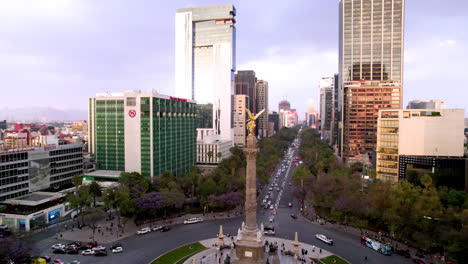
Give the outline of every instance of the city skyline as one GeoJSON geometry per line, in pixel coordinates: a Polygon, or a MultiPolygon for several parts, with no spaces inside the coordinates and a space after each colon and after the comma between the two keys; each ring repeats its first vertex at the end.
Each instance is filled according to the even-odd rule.
{"type": "MultiPolygon", "coordinates": [[[[258,78],[268,80],[270,87],[269,108],[274,110],[278,102],[286,97],[302,117],[307,108],[307,103],[302,94],[308,94],[318,102],[318,80],[322,77],[331,76],[338,71],[338,1],[322,1],[311,3],[307,1],[297,1],[290,5],[283,3],[253,3],[248,6],[238,1],[204,1],[193,4],[183,1],[161,5],[148,2],[130,6],[126,3],[113,4],[113,10],[106,10],[107,2],[98,3],[70,1],[45,1],[40,7],[40,12],[34,11],[38,5],[25,1],[17,3],[8,3],[0,12],[0,29],[4,34],[0,41],[0,67],[5,72],[0,79],[0,85],[10,88],[3,107],[14,109],[19,103],[32,106],[53,106],[59,109],[75,109],[86,110],[85,99],[96,92],[109,91],[136,90],[149,91],[153,88],[164,94],[174,94],[174,14],[176,9],[183,7],[233,3],[239,11],[237,15],[237,70],[255,70],[258,78]],[[119,10],[128,10],[127,19],[120,19],[119,10]],[[292,24],[283,22],[294,16],[294,30],[289,30],[292,24]],[[311,17],[302,15],[310,14],[314,10],[325,10],[311,17]],[[261,7],[265,19],[259,20],[257,14],[261,7]],[[305,78],[284,79],[292,74],[305,78]],[[157,19],[152,15],[154,10],[158,10],[157,19]],[[75,100],[63,100],[72,95],[75,100]]],[[[406,4],[406,17],[404,83],[403,105],[412,100],[441,99],[451,108],[468,108],[463,99],[463,86],[460,86],[464,59],[467,55],[463,48],[468,38],[456,30],[468,24],[461,11],[468,4],[458,0],[443,4],[436,1],[425,1],[425,9],[418,8],[422,1],[412,1],[406,4]],[[429,23],[417,23],[423,19],[429,23]],[[427,34],[429,27],[431,34],[427,34]]]]}

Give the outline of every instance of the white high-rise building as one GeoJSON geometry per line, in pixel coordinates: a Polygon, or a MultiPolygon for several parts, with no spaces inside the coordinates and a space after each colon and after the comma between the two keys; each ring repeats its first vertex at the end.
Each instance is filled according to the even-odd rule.
{"type": "MultiPolygon", "coordinates": [[[[227,147],[215,148],[216,151],[224,149],[214,154],[212,150],[206,152],[204,148],[208,146],[212,149],[213,144],[232,145],[233,137],[232,103],[234,90],[235,54],[235,36],[236,32],[235,21],[236,9],[232,4],[215,6],[192,8],[184,8],[177,10],[175,22],[175,66],[175,93],[177,97],[188,98],[196,101],[198,105],[197,142],[197,152],[227,158],[230,154],[227,147]]],[[[206,163],[206,159],[199,156],[197,163],[206,163]]]]}

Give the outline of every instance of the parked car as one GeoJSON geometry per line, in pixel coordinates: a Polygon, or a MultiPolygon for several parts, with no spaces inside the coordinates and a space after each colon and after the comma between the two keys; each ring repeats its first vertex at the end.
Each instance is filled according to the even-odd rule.
{"type": "Polygon", "coordinates": [[[422,260],[420,259],[414,258],[412,259],[413,263],[420,264],[424,264],[426,263],[422,260]]]}
{"type": "Polygon", "coordinates": [[[76,260],[74,260],[69,264],[80,264],[80,261],[76,260]]]}
{"type": "Polygon", "coordinates": [[[273,205],[270,205],[270,208],[271,210],[275,208],[274,207],[273,205]]]}
{"type": "Polygon", "coordinates": [[[55,244],[50,247],[53,249],[64,249],[65,247],[65,245],[63,244],[55,244]]]}
{"type": "Polygon", "coordinates": [[[88,249],[83,251],[82,250],[82,255],[94,255],[95,254],[94,250],[90,249],[88,249]]]}
{"type": "Polygon", "coordinates": [[[264,228],[264,234],[267,235],[275,235],[275,228],[272,226],[267,226],[265,227],[264,228]]]}
{"type": "Polygon", "coordinates": [[[55,259],[51,262],[54,264],[65,264],[65,262],[63,260],[59,259],[55,259]]]}
{"type": "Polygon", "coordinates": [[[137,234],[146,234],[151,232],[151,228],[147,227],[143,228],[137,231],[137,234]]]}
{"type": "Polygon", "coordinates": [[[152,231],[158,231],[162,229],[164,227],[160,226],[156,226],[152,228],[152,231]]]}
{"type": "Polygon", "coordinates": [[[161,230],[161,232],[166,232],[170,230],[171,230],[171,228],[166,226],[167,227],[163,227],[161,230]]]}
{"type": "Polygon", "coordinates": [[[93,242],[89,242],[88,245],[92,246],[90,247],[95,247],[99,244],[95,241],[93,242]]]}
{"type": "Polygon", "coordinates": [[[289,204],[288,202],[288,206],[291,207],[294,205],[290,202],[289,204]]]}
{"type": "Polygon", "coordinates": [[[119,253],[123,252],[123,248],[122,247],[118,247],[113,249],[112,248],[112,253],[119,253]]]}
{"type": "Polygon", "coordinates": [[[107,251],[105,250],[97,250],[99,251],[95,251],[94,256],[107,256],[107,251]]]}
{"type": "Polygon", "coordinates": [[[118,247],[123,247],[122,244],[118,243],[113,245],[109,248],[112,249],[114,249],[118,247]]]}
{"type": "Polygon", "coordinates": [[[274,217],[270,217],[269,220],[270,224],[271,223],[274,221],[274,217]]]}
{"type": "Polygon", "coordinates": [[[75,255],[79,254],[79,250],[75,247],[76,248],[72,248],[65,251],[67,252],[65,253],[75,255]]]}
{"type": "Polygon", "coordinates": [[[326,236],[321,234],[317,234],[316,237],[317,239],[321,240],[321,241],[326,243],[330,245],[333,245],[333,240],[330,238],[326,237],[326,236]]]}
{"type": "Polygon", "coordinates": [[[399,255],[403,256],[407,258],[410,258],[410,254],[408,250],[397,249],[396,251],[395,249],[395,253],[399,255]]]}
{"type": "Polygon", "coordinates": [[[51,257],[46,255],[45,256],[41,256],[41,258],[42,258],[47,262],[45,263],[49,263],[51,261],[51,257]]]}
{"type": "Polygon", "coordinates": [[[201,222],[203,221],[202,218],[194,217],[196,218],[191,218],[184,220],[184,224],[191,224],[201,222]]]}
{"type": "Polygon", "coordinates": [[[291,214],[290,216],[292,217],[290,218],[297,219],[297,215],[295,214],[291,214]]]}
{"type": "Polygon", "coordinates": [[[58,249],[54,249],[53,252],[55,254],[66,254],[66,250],[63,248],[56,248],[58,249]]]}
{"type": "Polygon", "coordinates": [[[95,251],[101,250],[105,250],[106,248],[107,247],[100,245],[102,246],[98,246],[91,249],[95,251]]]}

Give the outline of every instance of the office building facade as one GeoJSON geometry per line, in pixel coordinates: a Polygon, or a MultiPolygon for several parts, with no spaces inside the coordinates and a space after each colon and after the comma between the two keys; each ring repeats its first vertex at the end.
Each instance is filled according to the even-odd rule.
{"type": "Polygon", "coordinates": [[[246,126],[247,115],[245,109],[250,107],[249,106],[250,101],[248,96],[244,94],[235,94],[234,97],[234,144],[241,147],[245,146],[246,142],[247,131],[246,126]]]}
{"type": "MultiPolygon", "coordinates": [[[[178,97],[191,99],[197,101],[198,112],[197,133],[197,153],[211,153],[211,145],[220,144],[219,149],[226,144],[233,144],[233,123],[232,114],[234,86],[236,29],[235,24],[236,9],[232,4],[206,7],[177,9],[175,24],[175,92],[178,97]]],[[[201,162],[212,159],[205,157],[196,162],[201,162]]],[[[226,152],[224,158],[230,155],[226,152]]]]}
{"type": "Polygon", "coordinates": [[[334,77],[325,77],[320,80],[319,86],[320,94],[320,130],[322,138],[330,142],[331,138],[332,120],[333,103],[333,99],[334,77]]]}
{"type": "Polygon", "coordinates": [[[402,109],[403,46],[404,42],[404,18],[405,0],[382,0],[378,1],[366,0],[340,0],[340,19],[339,80],[342,97],[341,156],[346,162],[357,161],[369,162],[375,149],[376,126],[378,109],[402,109]]]}
{"type": "Polygon", "coordinates": [[[235,75],[235,94],[238,95],[242,94],[248,96],[249,100],[249,110],[254,113],[258,112],[257,109],[257,80],[255,72],[252,70],[245,70],[243,71],[238,71],[235,75]]]}
{"type": "Polygon", "coordinates": [[[405,164],[403,168],[401,163],[410,164],[412,160],[408,157],[417,157],[427,159],[436,158],[463,158],[464,152],[464,142],[463,127],[464,111],[460,109],[430,110],[432,109],[414,110],[400,110],[383,110],[379,111],[377,138],[377,178],[386,181],[396,182],[405,177],[407,168],[405,164]],[[404,159],[400,158],[405,155],[404,159]]]}
{"type": "Polygon", "coordinates": [[[269,91],[268,82],[263,80],[259,80],[256,85],[257,95],[256,101],[257,105],[257,112],[264,110],[264,111],[259,117],[257,123],[257,131],[258,131],[257,135],[261,137],[268,137],[268,111],[269,113],[268,104],[268,95],[269,91]]]}
{"type": "Polygon", "coordinates": [[[123,93],[111,93],[99,94],[89,99],[89,152],[96,157],[96,169],[132,172],[139,172],[146,177],[158,176],[165,171],[171,171],[175,173],[187,171],[195,162],[196,132],[196,106],[195,101],[153,93],[144,93],[132,91],[127,91],[123,93]]]}
{"type": "Polygon", "coordinates": [[[11,149],[7,151],[0,152],[0,201],[12,199],[26,195],[30,193],[51,188],[57,188],[72,184],[72,176],[83,174],[83,146],[80,142],[75,144],[59,145],[52,145],[40,148],[33,147],[20,149],[11,149]]]}

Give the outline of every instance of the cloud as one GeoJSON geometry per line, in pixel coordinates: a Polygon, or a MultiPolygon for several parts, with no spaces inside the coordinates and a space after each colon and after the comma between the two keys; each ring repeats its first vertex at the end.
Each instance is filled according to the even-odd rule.
{"type": "Polygon", "coordinates": [[[321,77],[331,77],[338,69],[338,56],[336,50],[320,50],[310,46],[308,47],[292,47],[287,49],[275,47],[266,48],[263,56],[251,61],[244,62],[239,65],[238,70],[244,70],[253,69],[256,73],[257,78],[265,80],[269,82],[269,106],[270,110],[277,110],[277,105],[279,101],[285,98],[291,102],[292,108],[298,108],[300,118],[307,109],[308,99],[313,98],[317,103],[319,94],[318,83],[321,77]]]}

